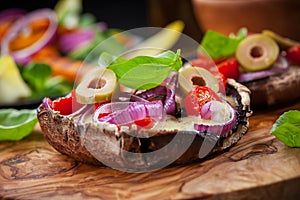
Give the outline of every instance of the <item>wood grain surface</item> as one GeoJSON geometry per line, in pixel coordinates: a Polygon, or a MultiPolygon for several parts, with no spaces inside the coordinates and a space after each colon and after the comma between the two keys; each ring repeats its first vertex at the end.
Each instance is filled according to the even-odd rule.
{"type": "Polygon", "coordinates": [[[33,133],[23,140],[18,142],[0,142],[0,199],[105,199],[300,199],[300,148],[288,148],[269,133],[272,125],[282,112],[292,109],[300,109],[300,102],[290,106],[279,109],[271,109],[267,111],[256,111],[250,119],[250,128],[247,134],[234,146],[227,151],[217,155],[213,155],[203,162],[199,162],[180,166],[174,166],[155,171],[144,173],[128,173],[105,168],[99,168],[79,163],[55,151],[45,140],[38,126],[33,133]]]}

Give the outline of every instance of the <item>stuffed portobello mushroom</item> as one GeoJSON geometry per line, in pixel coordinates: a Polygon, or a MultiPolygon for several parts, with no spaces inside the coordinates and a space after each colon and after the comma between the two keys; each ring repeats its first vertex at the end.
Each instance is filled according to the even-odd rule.
{"type": "Polygon", "coordinates": [[[139,56],[127,60],[121,59],[115,60],[106,67],[96,67],[83,77],[79,84],[69,95],[53,100],[46,97],[38,108],[38,119],[43,133],[47,141],[59,152],[71,157],[80,162],[98,166],[105,166],[117,169],[124,169],[128,171],[144,171],[176,164],[183,164],[203,160],[209,155],[215,155],[237,143],[248,130],[249,118],[252,113],[250,106],[250,89],[232,79],[226,79],[216,71],[199,67],[194,67],[188,64],[183,65],[179,52],[166,51],[154,57],[146,56],[139,56]]]}
{"type": "MultiPolygon", "coordinates": [[[[217,32],[211,31],[206,32],[200,45],[206,50],[208,55],[211,57],[221,73],[228,78],[232,78],[249,88],[251,92],[251,106],[253,110],[260,110],[268,108],[277,107],[293,103],[300,99],[300,93],[296,92],[300,86],[300,43],[280,35],[270,30],[263,30],[260,32],[250,32],[245,28],[241,28],[237,34],[223,35],[217,32]]],[[[191,61],[192,65],[199,66],[206,66],[208,63],[199,52],[199,57],[191,61]]]]}

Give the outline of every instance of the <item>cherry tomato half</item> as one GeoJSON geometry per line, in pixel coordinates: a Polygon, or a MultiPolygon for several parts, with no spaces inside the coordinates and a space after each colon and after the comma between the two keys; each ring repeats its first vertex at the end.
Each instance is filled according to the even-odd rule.
{"type": "Polygon", "coordinates": [[[217,65],[218,67],[219,72],[223,74],[226,78],[232,78],[236,80],[238,80],[238,79],[240,75],[239,67],[238,62],[236,58],[231,58],[229,59],[224,61],[217,65]]]}
{"type": "Polygon", "coordinates": [[[184,104],[186,111],[187,115],[194,115],[198,116],[200,113],[202,106],[206,103],[212,100],[216,100],[221,101],[220,97],[212,90],[208,87],[207,86],[203,86],[195,85],[192,90],[188,93],[184,100],[184,104]]]}
{"type": "Polygon", "coordinates": [[[299,46],[295,46],[291,47],[287,50],[286,55],[287,59],[292,63],[300,66],[300,44],[299,46]]]}

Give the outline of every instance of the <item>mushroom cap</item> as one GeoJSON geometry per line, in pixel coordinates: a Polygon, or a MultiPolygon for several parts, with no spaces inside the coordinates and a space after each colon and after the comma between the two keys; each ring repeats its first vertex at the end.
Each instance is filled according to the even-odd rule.
{"type": "Polygon", "coordinates": [[[251,90],[251,107],[256,110],[279,106],[284,104],[288,104],[300,99],[300,93],[298,92],[300,87],[300,66],[290,66],[286,72],[279,75],[270,76],[266,78],[248,82],[242,83],[251,90]]]}
{"type": "MultiPolygon", "coordinates": [[[[78,125],[78,118],[71,115],[62,115],[58,112],[46,107],[42,103],[38,108],[38,118],[42,132],[49,144],[54,147],[57,151],[83,163],[99,166],[107,166],[111,163],[116,165],[116,168],[128,167],[129,168],[138,166],[145,169],[151,164],[162,163],[171,158],[177,157],[170,164],[181,164],[204,160],[198,156],[200,148],[206,136],[200,134],[195,131],[161,130],[154,133],[150,133],[151,137],[134,137],[134,133],[127,129],[121,129],[116,135],[116,131],[110,124],[89,122],[82,125],[78,125]],[[173,137],[178,137],[176,145],[179,151],[173,151],[165,147],[175,138],[173,137]],[[158,157],[156,154],[150,158],[144,156],[143,154],[157,151],[162,150],[158,157]],[[181,142],[190,141],[190,145],[184,149],[179,148],[182,146],[181,142]]],[[[250,106],[250,89],[232,79],[227,79],[226,97],[232,97],[236,103],[237,123],[233,129],[226,134],[221,136],[209,154],[215,154],[236,144],[247,131],[249,126],[249,118],[252,113],[250,106]]]]}

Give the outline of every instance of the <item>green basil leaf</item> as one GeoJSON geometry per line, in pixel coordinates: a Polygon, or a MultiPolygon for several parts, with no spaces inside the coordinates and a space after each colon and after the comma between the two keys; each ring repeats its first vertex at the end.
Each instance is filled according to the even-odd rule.
{"type": "Polygon", "coordinates": [[[180,57],[180,50],[178,50],[177,53],[171,51],[167,51],[155,57],[145,56],[138,56],[128,60],[121,60],[109,66],[107,68],[113,70],[116,74],[120,83],[128,87],[135,89],[150,89],[155,87],[159,85],[167,78],[171,71],[178,71],[182,65],[182,61],[180,57]]]}
{"type": "Polygon", "coordinates": [[[164,65],[160,65],[144,64],[137,67],[136,67],[124,74],[119,80],[120,83],[126,86],[134,89],[143,90],[147,90],[155,87],[161,84],[168,76],[172,70],[169,66],[164,65]],[[142,76],[140,75],[143,74],[142,76]]]}
{"type": "Polygon", "coordinates": [[[270,132],[277,138],[286,145],[290,147],[300,147],[300,111],[298,110],[291,110],[282,114],[276,121],[273,125],[271,130],[270,132]]]}
{"type": "Polygon", "coordinates": [[[226,57],[231,55],[235,53],[237,47],[240,42],[244,37],[235,38],[231,38],[214,31],[208,30],[205,34],[201,42],[201,46],[206,52],[207,50],[208,55],[214,58],[226,57]]]}
{"type": "Polygon", "coordinates": [[[0,111],[0,141],[9,141],[7,140],[14,141],[20,140],[22,139],[31,133],[38,120],[37,119],[37,114],[35,109],[33,110],[25,109],[21,110],[11,109],[3,109],[1,110],[0,111]]]}

